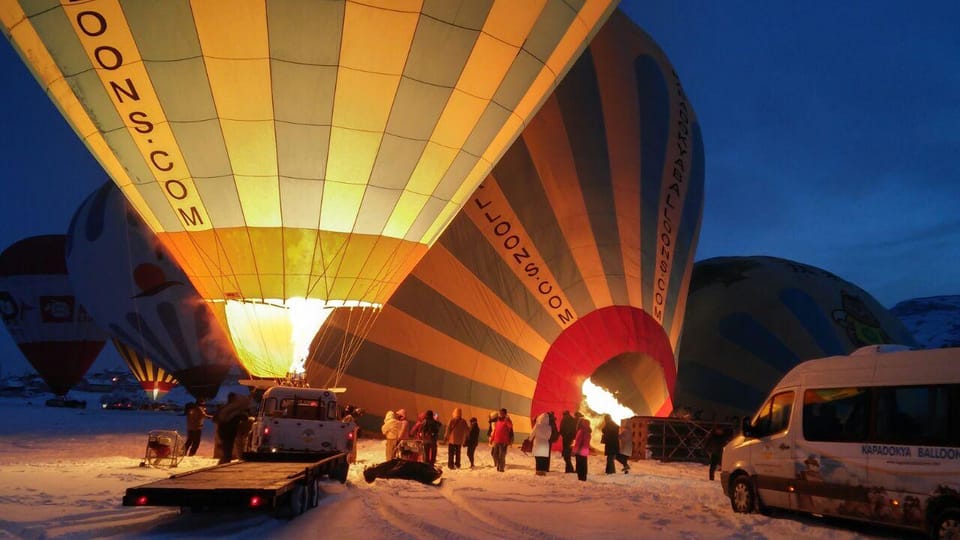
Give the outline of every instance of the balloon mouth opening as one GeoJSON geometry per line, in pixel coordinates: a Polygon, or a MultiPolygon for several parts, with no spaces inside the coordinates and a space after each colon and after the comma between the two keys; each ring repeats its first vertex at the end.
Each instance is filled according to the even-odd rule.
{"type": "Polygon", "coordinates": [[[231,337],[241,362],[251,375],[259,377],[288,378],[299,379],[304,377],[306,361],[309,355],[311,342],[335,309],[341,308],[364,307],[382,308],[380,304],[354,300],[329,300],[297,297],[284,299],[242,300],[224,300],[225,311],[231,337]]]}
{"type": "Polygon", "coordinates": [[[610,414],[611,418],[618,423],[623,419],[638,415],[656,416],[665,402],[670,399],[665,375],[661,366],[651,355],[640,352],[625,352],[608,360],[596,368],[589,378],[585,379],[582,386],[583,402],[581,410],[599,415],[610,414]]]}

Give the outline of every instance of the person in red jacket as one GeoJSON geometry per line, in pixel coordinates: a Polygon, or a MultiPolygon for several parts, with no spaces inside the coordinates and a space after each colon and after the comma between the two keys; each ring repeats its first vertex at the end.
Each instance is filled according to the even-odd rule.
{"type": "Polygon", "coordinates": [[[491,453],[498,471],[503,473],[505,469],[507,449],[513,440],[513,426],[512,421],[507,413],[507,409],[501,408],[497,417],[493,424],[489,442],[491,446],[491,453]]]}

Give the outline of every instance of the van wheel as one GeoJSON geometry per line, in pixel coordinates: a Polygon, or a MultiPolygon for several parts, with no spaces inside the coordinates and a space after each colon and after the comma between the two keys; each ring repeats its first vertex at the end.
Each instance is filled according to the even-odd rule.
{"type": "Polygon", "coordinates": [[[960,538],[960,511],[956,510],[947,510],[939,515],[934,523],[934,527],[931,530],[931,537],[937,539],[943,540],[960,538]]]}
{"type": "Polygon", "coordinates": [[[747,475],[740,475],[734,479],[731,488],[730,497],[732,508],[735,512],[742,513],[750,513],[754,510],[756,501],[756,494],[751,481],[747,475]]]}

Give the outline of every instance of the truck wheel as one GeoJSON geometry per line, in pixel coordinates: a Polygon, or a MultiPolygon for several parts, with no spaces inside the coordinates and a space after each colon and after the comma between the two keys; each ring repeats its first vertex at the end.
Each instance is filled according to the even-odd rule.
{"type": "Polygon", "coordinates": [[[945,539],[960,538],[960,511],[952,509],[943,512],[935,519],[934,526],[930,532],[931,537],[937,539],[945,539]]]}
{"type": "Polygon", "coordinates": [[[748,475],[741,475],[733,480],[730,493],[730,497],[732,508],[735,512],[742,513],[751,513],[755,507],[756,494],[748,475]]]}

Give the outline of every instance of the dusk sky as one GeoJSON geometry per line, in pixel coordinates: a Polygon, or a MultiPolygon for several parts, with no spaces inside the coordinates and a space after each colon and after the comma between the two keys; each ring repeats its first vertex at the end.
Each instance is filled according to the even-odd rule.
{"type": "MultiPolygon", "coordinates": [[[[960,2],[816,1],[808,3],[688,0],[625,0],[620,6],[661,45],[676,69],[701,123],[706,155],[706,196],[697,260],[727,255],[772,255],[823,268],[865,289],[888,307],[909,298],[960,293],[960,85],[960,2]]],[[[0,176],[5,191],[0,199],[0,250],[29,235],[65,233],[75,208],[108,177],[43,92],[7,41],[0,39],[0,116],[0,176]]],[[[19,371],[20,354],[9,338],[0,339],[0,367],[4,373],[19,371]]]]}

